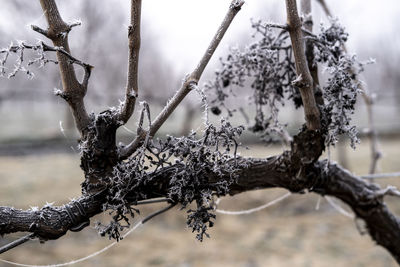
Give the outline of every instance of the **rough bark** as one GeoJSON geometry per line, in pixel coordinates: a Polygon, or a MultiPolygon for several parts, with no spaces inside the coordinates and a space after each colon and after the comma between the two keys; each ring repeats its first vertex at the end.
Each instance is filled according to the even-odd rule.
{"type": "MultiPolygon", "coordinates": [[[[299,170],[293,167],[293,153],[286,152],[282,155],[265,159],[243,159],[249,166],[238,171],[238,178],[229,188],[229,194],[233,195],[251,190],[278,187],[301,193],[308,191],[312,191],[322,195],[334,196],[348,204],[359,218],[364,220],[371,236],[378,244],[384,247],[400,262],[400,219],[392,214],[384,203],[382,191],[377,185],[368,183],[345,170],[339,166],[323,161],[319,161],[307,166],[304,172],[307,176],[295,175],[299,170]]],[[[19,210],[8,207],[0,207],[0,234],[5,234],[22,231],[34,233],[43,240],[59,238],[72,228],[79,231],[86,226],[89,219],[96,214],[102,212],[102,205],[105,201],[104,196],[100,193],[94,196],[86,196],[61,207],[46,207],[38,211],[27,211],[19,210]],[[68,215],[68,208],[72,211],[73,216],[68,215]],[[78,205],[82,206],[84,212],[79,211],[78,205]]],[[[147,189],[152,197],[166,196],[171,173],[182,167],[175,165],[163,169],[154,176],[147,189]]],[[[210,172],[209,177],[211,183],[221,180],[230,180],[230,175],[220,176],[210,172]]]]}
{"type": "Polygon", "coordinates": [[[128,66],[127,83],[124,103],[121,107],[121,110],[118,119],[121,123],[125,124],[129,119],[134,111],[136,99],[138,96],[138,67],[139,61],[140,39],[140,33],[141,11],[141,0],[131,0],[131,12],[130,25],[128,29],[129,51],[128,62],[128,66]]]}
{"type": "MultiPolygon", "coordinates": [[[[308,66],[311,75],[313,80],[313,87],[315,98],[317,104],[322,106],[324,103],[321,90],[319,86],[318,65],[314,61],[315,56],[314,55],[314,43],[310,40],[305,40],[305,53],[308,66]]],[[[312,9],[311,0],[301,0],[301,10],[303,18],[304,29],[311,33],[313,32],[313,26],[312,9]]]]}
{"type": "Polygon", "coordinates": [[[320,113],[315,100],[313,86],[313,80],[308,67],[305,53],[303,36],[302,25],[297,9],[297,5],[295,0],[286,0],[287,16],[287,22],[296,65],[297,79],[292,83],[299,88],[304,108],[306,123],[309,130],[317,130],[321,128],[320,117],[320,113]]]}
{"type": "MultiPolygon", "coordinates": [[[[60,71],[63,89],[63,93],[61,96],[67,101],[73,112],[77,127],[81,134],[84,135],[90,120],[85,108],[84,101],[84,97],[87,91],[88,81],[90,74],[91,68],[89,65],[85,70],[85,75],[81,84],[77,79],[74,67],[70,62],[68,56],[57,50],[57,57],[59,64],[60,71]]],[[[54,0],[39,0],[49,26],[47,30],[43,30],[36,26],[32,26],[32,29],[51,39],[55,47],[60,47],[70,54],[70,50],[68,40],[68,34],[76,24],[69,25],[63,21],[60,15],[56,4],[54,0]]]]}
{"type": "MultiPolygon", "coordinates": [[[[195,88],[205,68],[233,19],[240,9],[244,2],[240,0],[233,0],[225,18],[197,67],[185,80],[181,88],[152,123],[148,131],[143,131],[139,126],[137,138],[127,147],[119,149],[116,145],[116,129],[130,117],[138,90],[137,81],[137,65],[140,37],[140,0],[132,0],[131,25],[129,32],[130,54],[125,106],[117,116],[112,109],[89,117],[85,110],[83,99],[86,93],[91,66],[80,63],[85,69],[85,74],[82,84],[78,82],[74,69],[70,61],[72,57],[68,45],[68,33],[73,27],[62,21],[54,0],[40,0],[44,12],[49,25],[47,31],[34,26],[34,30],[48,37],[53,41],[55,48],[47,47],[57,52],[63,84],[63,96],[71,106],[78,128],[82,135],[80,142],[82,155],[81,166],[85,174],[85,181],[82,186],[83,194],[81,198],[59,207],[48,205],[39,210],[20,210],[10,207],[0,207],[0,235],[16,232],[30,232],[42,240],[56,239],[62,236],[68,231],[80,231],[90,224],[90,218],[103,211],[104,204],[110,204],[109,190],[112,185],[114,167],[135,152],[146,136],[153,136],[189,92],[195,88]]],[[[388,194],[400,195],[391,189],[382,189],[374,184],[370,184],[351,174],[339,166],[318,160],[324,149],[323,129],[320,129],[320,116],[314,96],[313,81],[304,51],[304,44],[300,19],[297,13],[296,0],[287,0],[288,27],[294,52],[298,77],[295,82],[301,91],[306,117],[307,127],[294,137],[290,150],[280,155],[264,159],[233,159],[241,163],[234,173],[214,172],[210,170],[205,174],[211,190],[217,191],[219,182],[230,181],[226,194],[233,195],[251,190],[277,187],[287,189],[295,193],[315,192],[322,195],[328,195],[336,197],[349,205],[357,216],[365,221],[370,235],[380,245],[386,248],[400,264],[400,220],[388,210],[383,200],[384,196],[388,194]]],[[[145,183],[139,185],[123,196],[134,206],[138,200],[148,200],[161,197],[168,197],[171,185],[170,181],[174,173],[184,172],[184,165],[174,164],[149,173],[145,183]]],[[[173,205],[179,201],[171,199],[173,205]]]]}

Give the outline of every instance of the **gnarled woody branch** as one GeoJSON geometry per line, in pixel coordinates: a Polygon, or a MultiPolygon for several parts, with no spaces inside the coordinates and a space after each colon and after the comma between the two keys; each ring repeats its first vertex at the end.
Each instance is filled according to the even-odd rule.
{"type": "MultiPolygon", "coordinates": [[[[228,12],[213,38],[209,46],[194,71],[188,76],[186,78],[181,87],[172,98],[172,99],[168,101],[166,105],[152,123],[152,125],[148,131],[150,136],[154,136],[154,135],[177,107],[190,91],[197,85],[199,80],[201,77],[204,70],[219,44],[234,18],[241,8],[244,3],[244,0],[233,0],[230,5],[228,12]]],[[[121,159],[124,159],[130,156],[140,145],[143,141],[147,133],[143,131],[138,134],[138,136],[128,145],[121,149],[121,159]]]]}
{"type": "MultiPolygon", "coordinates": [[[[57,54],[62,82],[63,90],[63,95],[72,109],[77,128],[81,134],[84,135],[90,120],[85,108],[84,101],[84,97],[86,94],[89,76],[90,76],[90,69],[85,68],[85,75],[82,83],[79,82],[76,76],[76,73],[72,64],[70,64],[69,57],[58,49],[57,54]]],[[[78,24],[73,24],[69,25],[63,21],[60,15],[56,4],[54,0],[40,0],[40,3],[48,24],[48,29],[44,30],[36,26],[32,26],[33,30],[42,34],[52,40],[55,47],[60,47],[71,55],[68,40],[68,34],[72,27],[78,24]]]]}
{"type": "Polygon", "coordinates": [[[117,120],[125,124],[129,119],[134,111],[136,99],[138,95],[138,65],[139,61],[140,39],[140,33],[141,11],[141,0],[131,0],[131,13],[130,24],[128,28],[129,50],[128,66],[127,83],[125,97],[125,99],[121,107],[117,120]]]}
{"type": "Polygon", "coordinates": [[[320,120],[320,113],[315,100],[313,86],[313,80],[308,67],[304,51],[304,43],[302,29],[302,24],[298,14],[296,0],[286,0],[287,16],[287,23],[292,45],[292,47],[295,59],[296,70],[298,78],[292,83],[299,88],[303,103],[307,128],[311,130],[315,130],[320,129],[321,125],[320,120]]]}
{"type": "MultiPolygon", "coordinates": [[[[383,200],[385,190],[381,190],[377,185],[368,183],[336,165],[329,164],[325,161],[317,162],[307,168],[307,179],[298,178],[292,173],[293,169],[285,164],[290,164],[291,160],[287,153],[278,156],[267,159],[242,159],[248,165],[236,171],[237,178],[229,187],[229,194],[235,194],[256,189],[282,187],[294,192],[303,192],[307,190],[313,191],[322,195],[329,195],[339,198],[350,206],[358,218],[363,219],[372,238],[380,245],[386,248],[400,264],[400,220],[389,211],[383,200]]],[[[20,210],[8,207],[0,207],[0,234],[6,234],[14,232],[33,232],[40,238],[44,240],[58,238],[66,233],[69,229],[80,230],[86,226],[89,219],[94,215],[102,212],[102,205],[106,200],[101,193],[94,196],[85,196],[60,207],[47,206],[38,211],[26,210],[20,210]],[[68,215],[68,207],[74,216],[68,215]],[[83,208],[84,213],[77,207],[83,208]]],[[[149,198],[167,195],[169,180],[174,172],[178,172],[184,167],[176,164],[162,169],[149,179],[150,183],[141,191],[148,194],[149,198]]],[[[210,171],[209,176],[209,183],[232,179],[229,174],[221,176],[210,171]]]]}

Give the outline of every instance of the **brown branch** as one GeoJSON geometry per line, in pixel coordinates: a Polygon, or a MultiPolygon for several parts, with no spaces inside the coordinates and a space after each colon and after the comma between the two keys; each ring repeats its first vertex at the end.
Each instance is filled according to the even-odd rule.
{"type": "MultiPolygon", "coordinates": [[[[187,76],[181,87],[172,98],[172,99],[168,101],[164,108],[154,120],[150,129],[149,130],[149,135],[154,137],[154,135],[186,96],[198,83],[198,82],[201,77],[204,70],[219,44],[234,18],[241,8],[244,3],[244,0],[233,0],[230,5],[228,12],[213,38],[208,48],[195,69],[191,74],[187,76]]],[[[123,159],[128,157],[135,151],[145,138],[147,132],[142,132],[128,145],[121,149],[121,158],[123,159]]]]}
{"type": "MultiPolygon", "coordinates": [[[[366,105],[368,122],[368,135],[370,143],[371,159],[369,169],[369,174],[373,174],[376,172],[378,161],[381,158],[382,154],[379,148],[378,136],[374,120],[373,111],[373,107],[374,101],[372,97],[363,83],[358,83],[359,87],[362,93],[363,99],[366,105]]],[[[317,0],[322,7],[327,17],[332,17],[332,14],[328,6],[324,0],[317,0]]],[[[356,71],[353,67],[350,71],[352,75],[358,76],[356,71]]],[[[347,47],[343,43],[343,49],[347,54],[347,47]]]]}
{"type": "MultiPolygon", "coordinates": [[[[297,171],[287,164],[293,161],[292,156],[286,153],[267,159],[242,159],[248,167],[243,167],[236,171],[237,177],[229,187],[229,194],[233,195],[255,189],[270,188],[285,188],[293,192],[304,192],[308,190],[323,195],[327,195],[336,197],[348,204],[357,216],[365,221],[371,237],[380,245],[384,247],[400,262],[400,220],[389,211],[383,200],[383,195],[393,193],[392,188],[385,190],[380,189],[378,185],[368,183],[338,166],[324,161],[320,161],[307,167],[307,177],[302,178],[295,175],[297,171]]],[[[94,215],[102,212],[102,204],[106,202],[105,196],[101,193],[95,196],[90,196],[83,197],[62,207],[46,207],[38,211],[26,210],[28,211],[19,210],[8,207],[0,207],[0,234],[6,234],[14,232],[31,232],[43,240],[59,238],[67,232],[72,226],[83,225],[82,227],[74,230],[80,230],[87,226],[87,221],[94,215]],[[70,208],[75,220],[71,219],[66,207],[70,208]],[[77,201],[84,210],[84,214],[77,207],[77,201]]],[[[184,169],[183,165],[176,164],[162,169],[150,178],[145,188],[141,188],[143,195],[148,194],[149,199],[167,195],[170,177],[184,169]]],[[[210,184],[225,180],[231,181],[231,174],[220,175],[212,172],[208,174],[210,184]]]]}
{"type": "Polygon", "coordinates": [[[124,124],[127,122],[132,115],[135,107],[135,103],[138,95],[138,65],[139,61],[140,39],[140,33],[141,11],[141,0],[131,0],[131,12],[130,25],[128,28],[129,52],[128,66],[127,83],[126,90],[125,99],[122,105],[121,105],[117,120],[124,124]]]}
{"type": "Polygon", "coordinates": [[[68,41],[68,34],[72,27],[79,25],[79,23],[74,23],[69,25],[63,21],[59,13],[55,0],[40,0],[40,3],[48,24],[48,30],[43,30],[36,26],[32,26],[33,30],[42,34],[48,38],[51,39],[55,47],[60,47],[67,53],[63,53],[61,50],[57,50],[57,57],[59,65],[63,88],[63,94],[72,110],[77,128],[82,135],[84,135],[89,124],[90,120],[85,108],[84,101],[84,97],[86,94],[88,81],[90,74],[90,68],[85,68],[85,73],[82,84],[79,82],[76,76],[75,70],[70,61],[70,57],[65,54],[71,54],[68,41]]]}
{"type": "Polygon", "coordinates": [[[307,128],[311,130],[315,130],[320,129],[320,113],[315,100],[313,88],[313,80],[308,67],[304,51],[304,43],[302,29],[302,24],[298,14],[296,0],[286,0],[287,16],[287,22],[295,60],[296,70],[298,78],[292,83],[299,88],[303,103],[307,128]]]}
{"type": "MultiPolygon", "coordinates": [[[[321,88],[320,90],[319,86],[318,65],[316,63],[314,59],[315,58],[314,53],[314,45],[312,40],[306,39],[305,44],[305,53],[309,70],[311,74],[313,81],[313,86],[315,98],[318,105],[324,105],[324,101],[322,95],[321,88]]],[[[304,20],[303,23],[305,28],[303,32],[311,36],[312,36],[313,28],[312,9],[311,0],[301,0],[301,12],[304,20]]]]}

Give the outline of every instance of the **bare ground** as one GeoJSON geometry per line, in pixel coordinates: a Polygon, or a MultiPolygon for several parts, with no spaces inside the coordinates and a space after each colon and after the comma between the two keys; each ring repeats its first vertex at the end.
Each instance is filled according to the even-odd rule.
{"type": "MultiPolygon", "coordinates": [[[[316,210],[319,197],[314,194],[292,196],[275,206],[254,214],[238,216],[218,215],[215,227],[210,230],[211,238],[200,243],[185,225],[185,211],[174,210],[147,223],[111,249],[100,255],[75,266],[252,266],[397,266],[395,262],[385,250],[375,245],[367,235],[362,235],[363,229],[362,222],[358,222],[339,214],[324,199],[320,199],[320,208],[316,210]]],[[[12,205],[18,208],[28,208],[32,206],[43,206],[46,201],[61,205],[73,197],[79,196],[82,174],[79,168],[79,156],[75,154],[48,154],[39,156],[9,157],[0,157],[0,184],[1,205],[12,205]]],[[[38,241],[32,241],[4,254],[0,258],[27,264],[52,264],[70,261],[85,256],[113,242],[99,236],[92,226],[79,233],[71,233],[57,241],[50,241],[40,245],[38,241]]],[[[233,210],[248,209],[265,203],[285,193],[285,190],[275,189],[247,193],[231,198],[223,199],[219,208],[233,210]]],[[[384,157],[380,164],[380,172],[400,171],[400,140],[387,140],[382,143],[384,157]]],[[[368,169],[369,146],[366,141],[355,151],[348,150],[350,169],[358,174],[364,174],[368,169]]],[[[271,155],[280,152],[278,147],[258,147],[242,153],[256,157],[271,155]]],[[[400,186],[400,178],[380,179],[381,185],[392,184],[400,186]]],[[[400,215],[400,206],[397,199],[389,199],[389,206],[400,215]]],[[[140,209],[143,216],[163,206],[155,205],[140,209]]],[[[0,239],[1,246],[21,235],[13,235],[0,239]]],[[[96,220],[107,221],[107,214],[96,217],[91,224],[96,220]]],[[[336,152],[332,151],[332,158],[336,158],[336,152]]],[[[0,266],[10,266],[1,262],[0,266]]]]}

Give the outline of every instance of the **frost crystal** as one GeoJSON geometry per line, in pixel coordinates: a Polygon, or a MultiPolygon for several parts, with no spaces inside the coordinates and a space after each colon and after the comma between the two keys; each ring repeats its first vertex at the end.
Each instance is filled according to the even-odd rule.
{"type": "MultiPolygon", "coordinates": [[[[225,58],[221,58],[221,68],[215,72],[215,78],[206,84],[207,91],[211,94],[210,109],[213,114],[219,115],[225,110],[230,117],[236,110],[230,108],[228,100],[241,94],[244,90],[236,90],[240,88],[250,89],[251,96],[249,106],[255,108],[255,115],[250,130],[259,134],[261,138],[267,141],[273,140],[274,135],[284,139],[286,135],[285,125],[278,120],[279,111],[288,99],[292,100],[297,108],[303,105],[299,91],[293,82],[296,78],[295,66],[288,32],[281,26],[275,24],[259,22],[253,22],[255,42],[242,49],[236,48],[231,48],[229,53],[225,58]],[[272,27],[279,28],[278,32],[273,31],[272,27]]],[[[320,107],[322,115],[323,127],[326,131],[326,145],[334,145],[339,135],[345,134],[350,138],[352,148],[358,142],[356,126],[351,125],[351,116],[354,111],[357,95],[360,91],[360,82],[356,76],[362,71],[365,63],[359,62],[355,56],[348,55],[344,49],[344,44],[347,40],[348,36],[343,27],[338,24],[337,20],[332,20],[328,27],[321,25],[321,32],[318,36],[309,34],[305,37],[314,43],[315,64],[321,63],[325,68],[328,76],[326,84],[317,86],[322,90],[324,105],[320,107]]]]}
{"type": "Polygon", "coordinates": [[[103,207],[104,210],[111,210],[112,220],[108,225],[97,224],[97,227],[101,235],[107,235],[111,238],[119,239],[121,230],[129,226],[129,216],[133,217],[139,211],[131,207],[132,203],[151,197],[152,192],[148,186],[155,182],[149,177],[161,177],[170,179],[166,194],[172,202],[181,204],[183,209],[193,202],[197,204],[197,209],[189,209],[187,225],[198,233],[197,238],[202,241],[204,235],[208,236],[205,230],[213,225],[212,219],[214,218],[210,204],[213,195],[225,195],[228,191],[228,186],[235,178],[235,173],[237,169],[244,166],[236,152],[239,144],[236,140],[241,134],[244,128],[232,126],[228,121],[222,119],[219,127],[206,123],[204,131],[200,137],[193,131],[189,136],[179,137],[169,136],[165,139],[148,140],[126,161],[120,162],[114,169],[112,173],[113,177],[109,182],[107,202],[103,207]],[[231,178],[224,181],[214,182],[210,180],[210,176],[222,176],[228,174],[231,178]],[[164,173],[167,168],[168,172],[164,173]]]}
{"type": "Polygon", "coordinates": [[[281,136],[284,131],[284,125],[279,122],[278,118],[279,110],[284,104],[285,96],[292,99],[299,104],[299,96],[296,88],[292,86],[291,82],[296,78],[295,67],[293,62],[291,49],[286,31],[281,31],[277,36],[272,29],[260,21],[253,22],[252,26],[255,30],[254,37],[259,39],[242,50],[238,48],[231,48],[229,55],[225,58],[221,60],[221,69],[215,72],[215,79],[207,83],[206,87],[213,95],[211,102],[211,110],[216,116],[222,112],[219,107],[221,107],[227,111],[229,116],[232,116],[234,111],[227,107],[226,102],[230,96],[236,96],[236,89],[240,87],[251,88],[250,106],[255,106],[255,115],[253,124],[249,129],[255,133],[258,133],[265,140],[270,141],[273,135],[281,136]]]}

